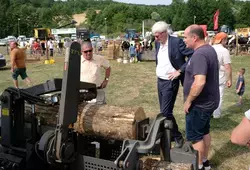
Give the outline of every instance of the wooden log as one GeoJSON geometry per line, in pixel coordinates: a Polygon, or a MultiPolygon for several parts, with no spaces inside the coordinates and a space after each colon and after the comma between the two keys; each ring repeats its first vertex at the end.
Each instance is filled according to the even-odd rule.
{"type": "MultiPolygon", "coordinates": [[[[74,124],[73,127],[75,131],[81,134],[100,136],[105,137],[111,139],[117,139],[121,140],[128,139],[136,139],[136,122],[139,121],[144,120],[146,117],[144,110],[140,107],[134,108],[123,107],[104,105],[89,104],[85,103],[81,103],[78,108],[78,113],[77,120],[74,124]]],[[[55,125],[57,121],[59,106],[48,107],[40,106],[36,106],[36,113],[40,120],[42,124],[55,125]]],[[[29,115],[31,112],[31,107],[27,105],[26,108],[26,113],[29,115]]]]}
{"type": "Polygon", "coordinates": [[[157,159],[147,158],[149,159],[146,159],[143,163],[143,170],[170,170],[168,169],[175,170],[191,170],[193,169],[193,165],[190,163],[175,163],[171,162],[171,163],[165,161],[161,161],[157,159]]]}
{"type": "MultiPolygon", "coordinates": [[[[43,125],[55,126],[57,124],[57,120],[59,108],[59,105],[55,105],[47,107],[48,106],[45,106],[35,105],[35,108],[36,116],[40,123],[43,125]]],[[[27,104],[25,104],[25,120],[29,122],[30,122],[30,116],[32,112],[32,110],[31,105],[27,104]]]]}

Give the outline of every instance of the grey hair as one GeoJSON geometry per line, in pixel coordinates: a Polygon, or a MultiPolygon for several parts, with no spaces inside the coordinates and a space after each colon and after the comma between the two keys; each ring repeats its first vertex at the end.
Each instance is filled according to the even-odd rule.
{"type": "Polygon", "coordinates": [[[155,34],[157,32],[168,32],[169,27],[169,23],[168,25],[167,23],[163,21],[158,21],[160,22],[156,22],[152,27],[152,33],[155,34]]]}

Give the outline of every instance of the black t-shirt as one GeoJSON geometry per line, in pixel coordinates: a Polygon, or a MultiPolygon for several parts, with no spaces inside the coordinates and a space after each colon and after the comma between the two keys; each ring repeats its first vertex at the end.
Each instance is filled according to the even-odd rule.
{"type": "Polygon", "coordinates": [[[192,106],[194,106],[206,111],[213,111],[218,107],[219,101],[219,69],[217,55],[214,49],[214,48],[209,45],[204,45],[195,50],[195,51],[190,59],[187,64],[185,72],[184,87],[184,100],[186,101],[187,96],[189,95],[190,89],[194,81],[194,76],[197,75],[206,75],[206,82],[204,87],[199,96],[192,102],[192,106]]]}
{"type": "Polygon", "coordinates": [[[58,43],[59,48],[63,48],[63,43],[61,42],[58,43]]]}

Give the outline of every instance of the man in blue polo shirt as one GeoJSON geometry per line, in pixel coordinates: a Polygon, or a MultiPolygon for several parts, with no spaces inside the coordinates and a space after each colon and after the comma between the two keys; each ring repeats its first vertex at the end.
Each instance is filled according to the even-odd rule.
{"type": "Polygon", "coordinates": [[[200,26],[196,25],[192,25],[187,27],[184,33],[184,41],[188,48],[194,49],[194,52],[186,67],[185,73],[184,86],[184,110],[186,114],[186,132],[187,140],[192,142],[194,149],[199,152],[199,170],[206,170],[210,169],[209,161],[207,159],[209,149],[211,141],[211,137],[209,133],[210,127],[210,119],[213,112],[218,106],[219,102],[219,69],[217,56],[216,52],[213,47],[205,43],[203,30],[200,26]]]}

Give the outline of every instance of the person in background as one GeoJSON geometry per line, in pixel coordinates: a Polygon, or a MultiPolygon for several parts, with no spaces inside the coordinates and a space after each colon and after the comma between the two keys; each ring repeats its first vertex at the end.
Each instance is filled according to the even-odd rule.
{"type": "Polygon", "coordinates": [[[213,117],[216,118],[220,118],[221,116],[221,110],[223,99],[224,92],[225,86],[229,88],[232,86],[232,73],[231,60],[229,50],[228,50],[225,48],[227,44],[227,39],[228,35],[226,33],[222,32],[220,32],[214,37],[213,46],[217,54],[217,56],[219,63],[219,84],[220,96],[220,100],[218,108],[213,112],[213,117]]]}
{"type": "Polygon", "coordinates": [[[129,50],[130,56],[130,60],[133,61],[134,61],[134,58],[136,53],[135,46],[132,45],[134,44],[130,44],[129,50]]]}
{"type": "Polygon", "coordinates": [[[102,45],[102,41],[100,40],[98,40],[97,45],[98,52],[101,52],[103,49],[102,45]]]}
{"type": "Polygon", "coordinates": [[[245,72],[245,68],[241,68],[239,72],[238,73],[238,78],[236,84],[236,93],[238,94],[239,98],[239,99],[238,103],[235,104],[238,106],[239,106],[243,104],[242,96],[243,96],[245,89],[245,81],[244,76],[245,72]]]}
{"type": "Polygon", "coordinates": [[[10,42],[10,46],[11,52],[10,51],[11,65],[11,69],[13,81],[16,88],[19,88],[18,81],[18,76],[20,75],[23,80],[29,85],[30,85],[31,81],[26,72],[25,55],[24,51],[22,49],[18,48],[18,46],[17,42],[10,42]]]}
{"type": "Polygon", "coordinates": [[[53,57],[54,55],[53,50],[54,52],[54,44],[52,40],[53,39],[50,39],[47,44],[48,44],[48,47],[50,51],[50,57],[53,57]]]}
{"type": "Polygon", "coordinates": [[[136,42],[135,44],[135,48],[136,52],[137,62],[141,62],[142,50],[142,46],[140,42],[136,42]]]}
{"type": "Polygon", "coordinates": [[[59,49],[58,53],[60,54],[63,54],[63,42],[60,40],[59,39],[58,46],[58,51],[59,49]]]}
{"type": "Polygon", "coordinates": [[[93,54],[93,49],[92,45],[90,41],[84,41],[82,44],[81,68],[81,72],[80,81],[83,82],[87,82],[96,84],[97,88],[97,96],[95,100],[96,104],[105,104],[106,102],[105,91],[103,90],[107,87],[110,75],[111,69],[110,65],[108,60],[103,57],[102,56],[93,54]],[[105,76],[104,80],[102,80],[101,75],[101,68],[104,68],[105,72],[105,76]]]}

